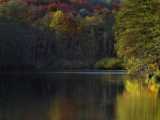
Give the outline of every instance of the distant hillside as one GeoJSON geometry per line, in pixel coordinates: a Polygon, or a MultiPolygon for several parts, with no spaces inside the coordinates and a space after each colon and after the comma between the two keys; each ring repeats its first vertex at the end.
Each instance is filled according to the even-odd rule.
{"type": "Polygon", "coordinates": [[[61,69],[72,69],[89,68],[93,68],[94,64],[99,60],[105,57],[111,57],[115,56],[114,45],[114,37],[113,33],[114,17],[113,10],[108,8],[103,4],[95,5],[85,4],[87,5],[74,4],[70,4],[66,1],[64,2],[63,0],[58,2],[54,1],[48,1],[45,3],[41,1],[37,2],[36,0],[11,0],[0,5],[0,47],[0,67],[3,68],[10,67],[14,69],[20,69],[24,67],[29,66],[34,69],[52,70],[61,69]]]}

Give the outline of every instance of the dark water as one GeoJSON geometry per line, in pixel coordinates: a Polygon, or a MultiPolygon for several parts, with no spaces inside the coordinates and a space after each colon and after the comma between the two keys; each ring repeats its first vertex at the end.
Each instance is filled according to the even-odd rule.
{"type": "Polygon", "coordinates": [[[101,72],[94,71],[90,72],[86,71],[87,72],[58,72],[54,73],[50,72],[46,73],[14,73],[0,74],[0,120],[116,120],[116,106],[117,96],[122,94],[123,88],[124,71],[99,71],[101,72]]]}

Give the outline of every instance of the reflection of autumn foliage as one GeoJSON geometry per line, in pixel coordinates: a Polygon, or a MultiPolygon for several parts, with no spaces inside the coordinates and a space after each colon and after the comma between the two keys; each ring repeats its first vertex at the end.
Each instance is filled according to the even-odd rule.
{"type": "Polygon", "coordinates": [[[77,107],[73,100],[69,98],[59,97],[57,97],[53,102],[51,106],[52,106],[52,107],[49,112],[50,120],[76,120],[77,116],[77,111],[76,107],[77,107]]]}

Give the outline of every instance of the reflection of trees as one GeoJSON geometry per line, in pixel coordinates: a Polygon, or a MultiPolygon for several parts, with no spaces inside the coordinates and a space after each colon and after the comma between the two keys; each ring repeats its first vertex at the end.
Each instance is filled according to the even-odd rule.
{"type": "Polygon", "coordinates": [[[126,90],[123,95],[119,96],[118,95],[117,102],[117,109],[116,114],[117,120],[159,120],[160,118],[160,111],[159,106],[160,108],[160,103],[159,96],[155,95],[158,93],[154,93],[144,86],[137,81],[133,81],[131,82],[127,82],[125,86],[126,90]]]}
{"type": "Polygon", "coordinates": [[[142,95],[140,96],[128,95],[126,96],[120,96],[118,97],[117,106],[117,120],[159,120],[160,118],[160,108],[159,110],[160,103],[159,99],[155,98],[151,96],[142,95]]]}

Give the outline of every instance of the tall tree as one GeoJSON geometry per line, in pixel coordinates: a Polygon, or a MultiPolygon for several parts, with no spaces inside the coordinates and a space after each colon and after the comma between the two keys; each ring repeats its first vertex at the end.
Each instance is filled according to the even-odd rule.
{"type": "Polygon", "coordinates": [[[116,18],[115,33],[117,44],[116,42],[117,47],[117,51],[118,55],[124,58],[127,62],[127,66],[130,71],[131,72],[147,71],[152,72],[156,69],[152,67],[149,67],[154,64],[157,70],[160,66],[160,12],[158,12],[160,8],[160,2],[157,0],[126,0],[124,4],[116,15],[116,18]]]}

